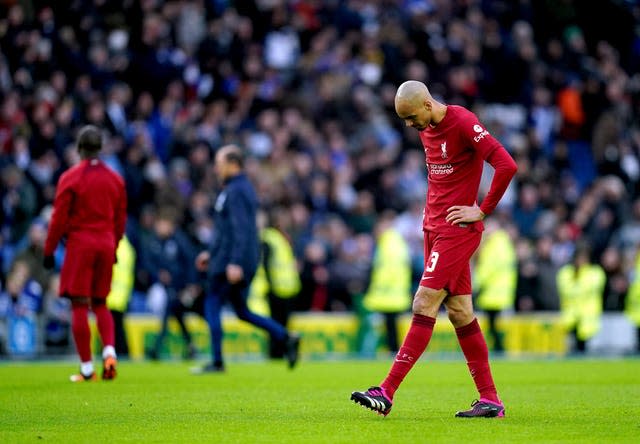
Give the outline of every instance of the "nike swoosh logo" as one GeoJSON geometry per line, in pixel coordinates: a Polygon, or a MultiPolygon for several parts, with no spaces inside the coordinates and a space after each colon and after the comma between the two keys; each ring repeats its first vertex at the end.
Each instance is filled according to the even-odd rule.
{"type": "Polygon", "coordinates": [[[432,276],[428,277],[423,276],[423,278],[421,279],[425,280],[433,278],[432,276]]]}
{"type": "Polygon", "coordinates": [[[403,360],[395,359],[395,362],[404,363],[411,363],[411,361],[407,360],[403,360]]]}

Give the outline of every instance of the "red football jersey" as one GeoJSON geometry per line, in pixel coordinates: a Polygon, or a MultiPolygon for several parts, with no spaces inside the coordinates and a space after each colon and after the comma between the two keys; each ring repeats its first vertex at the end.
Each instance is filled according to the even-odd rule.
{"type": "Polygon", "coordinates": [[[127,200],[124,183],[121,177],[111,170],[99,159],[86,159],[62,174],[57,185],[54,207],[45,244],[45,255],[52,255],[61,238],[66,235],[67,249],[79,244],[88,245],[107,245],[115,249],[125,230],[127,200]]]}
{"type": "Polygon", "coordinates": [[[468,224],[453,225],[445,220],[448,208],[455,205],[472,206],[476,201],[485,159],[497,168],[494,182],[499,181],[498,187],[492,184],[491,189],[480,208],[486,215],[492,211],[504,192],[516,169],[515,163],[503,147],[486,129],[478,120],[474,113],[460,106],[448,105],[444,119],[434,127],[428,127],[419,134],[424,148],[428,173],[428,187],[423,224],[423,230],[429,231],[454,233],[469,230],[482,231],[484,227],[481,221],[468,224]],[[492,156],[496,150],[500,150],[499,156],[492,156]]]}

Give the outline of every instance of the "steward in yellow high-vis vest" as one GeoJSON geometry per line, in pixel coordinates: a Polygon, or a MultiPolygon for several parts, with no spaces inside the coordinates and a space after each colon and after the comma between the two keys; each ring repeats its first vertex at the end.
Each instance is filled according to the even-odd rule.
{"type": "Polygon", "coordinates": [[[361,351],[367,353],[375,353],[378,341],[378,336],[373,325],[373,313],[381,313],[384,319],[387,345],[390,352],[397,352],[399,348],[398,339],[397,318],[399,314],[408,310],[412,303],[412,267],[409,247],[405,239],[393,226],[395,219],[395,214],[389,211],[380,215],[374,229],[376,240],[375,251],[372,262],[369,284],[363,298],[362,305],[366,312],[361,326],[363,333],[363,341],[361,351]]]}
{"type": "MultiPolygon", "coordinates": [[[[299,293],[301,289],[301,283],[296,260],[291,245],[283,233],[274,227],[265,227],[260,230],[261,244],[261,258],[255,275],[250,286],[249,293],[248,306],[253,312],[270,317],[284,326],[287,325],[293,306],[292,301],[299,293]]],[[[271,338],[269,346],[269,358],[282,358],[285,352],[282,343],[271,338]]],[[[260,220],[259,214],[259,224],[263,226],[260,220]]]]}
{"type": "Polygon", "coordinates": [[[134,282],[136,254],[135,250],[125,234],[120,241],[116,252],[117,262],[113,266],[111,290],[107,298],[107,306],[111,311],[126,312],[128,304],[133,288],[134,282]]]}
{"type": "Polygon", "coordinates": [[[556,279],[560,301],[560,305],[563,322],[568,329],[575,332],[579,352],[584,350],[583,342],[593,337],[600,330],[604,290],[606,278],[605,272],[599,265],[590,263],[589,250],[584,247],[577,247],[574,261],[560,268],[556,279]]]}
{"type": "MultiPolygon", "coordinates": [[[[634,278],[630,286],[626,297],[625,308],[625,314],[636,326],[640,327],[640,251],[636,259],[634,278]]],[[[640,351],[640,342],[638,345],[640,351]]]]}
{"type": "Polygon", "coordinates": [[[517,263],[514,243],[507,231],[500,227],[496,219],[490,219],[486,222],[484,236],[478,251],[478,258],[473,277],[474,287],[477,291],[477,306],[487,314],[489,334],[493,341],[493,350],[499,352],[504,350],[502,338],[497,326],[497,321],[501,311],[514,307],[517,279],[517,263]]]}
{"type": "Polygon", "coordinates": [[[116,252],[117,263],[115,263],[113,267],[111,289],[106,301],[107,306],[111,312],[114,321],[115,343],[116,353],[123,357],[128,355],[128,347],[124,325],[124,314],[127,310],[134,284],[136,256],[135,250],[125,234],[119,242],[116,252]]]}
{"type": "Polygon", "coordinates": [[[498,229],[492,233],[486,235],[479,249],[478,259],[474,275],[474,288],[478,289],[477,306],[483,310],[501,311],[514,306],[517,280],[517,268],[515,247],[511,238],[506,230],[498,229]]]}
{"type": "Polygon", "coordinates": [[[411,305],[411,259],[408,245],[400,233],[390,227],[382,233],[377,242],[372,267],[370,282],[364,297],[363,304],[368,311],[375,312],[389,313],[394,312],[398,313],[408,310],[411,305]]]}
{"type": "Polygon", "coordinates": [[[291,245],[285,236],[277,229],[269,227],[263,229],[260,234],[263,245],[263,255],[250,288],[249,307],[254,312],[265,315],[271,315],[268,300],[269,294],[282,299],[289,299],[297,296],[301,288],[301,283],[296,260],[291,245]]]}

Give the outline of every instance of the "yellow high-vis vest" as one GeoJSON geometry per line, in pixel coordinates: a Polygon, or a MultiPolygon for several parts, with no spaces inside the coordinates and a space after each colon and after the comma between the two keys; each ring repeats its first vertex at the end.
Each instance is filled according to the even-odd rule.
{"type": "Polygon", "coordinates": [[[135,250],[126,236],[123,236],[119,243],[116,253],[117,262],[113,267],[111,290],[107,298],[107,307],[111,310],[122,312],[126,312],[128,303],[133,289],[134,281],[136,254],[135,250]]]}
{"type": "Polygon", "coordinates": [[[400,233],[393,229],[388,229],[379,236],[373,260],[370,283],[363,300],[364,309],[373,312],[393,313],[407,311],[411,305],[412,298],[411,291],[411,259],[408,245],[400,233]]]}
{"type": "Polygon", "coordinates": [[[625,314],[630,319],[638,326],[640,326],[640,254],[637,255],[635,268],[634,279],[629,288],[626,299],[625,306],[625,314]]]}
{"type": "Polygon", "coordinates": [[[295,297],[301,291],[301,283],[296,260],[290,243],[280,231],[274,228],[266,228],[261,231],[261,239],[270,247],[271,255],[267,262],[271,288],[262,260],[251,283],[248,303],[251,310],[257,313],[266,315],[270,313],[266,297],[270,290],[275,296],[285,299],[295,297]]]}
{"type": "Polygon", "coordinates": [[[479,248],[478,260],[474,274],[474,287],[478,289],[478,295],[477,304],[480,309],[485,310],[501,311],[514,306],[517,281],[517,265],[515,248],[507,230],[499,229],[488,235],[479,248]]]}
{"type": "Polygon", "coordinates": [[[605,273],[599,265],[591,264],[581,266],[576,272],[574,264],[567,264],[560,268],[556,279],[563,322],[568,329],[577,329],[577,337],[581,340],[588,340],[600,330],[604,288],[606,279],[605,273]]]}

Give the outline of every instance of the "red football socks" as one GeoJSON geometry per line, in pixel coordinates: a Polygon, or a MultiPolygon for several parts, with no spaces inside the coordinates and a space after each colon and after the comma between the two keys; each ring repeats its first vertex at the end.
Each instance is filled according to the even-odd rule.
{"type": "Polygon", "coordinates": [[[474,381],[481,398],[500,404],[500,403],[491,373],[488,358],[488,349],[484,337],[476,318],[472,322],[464,327],[456,328],[456,332],[460,346],[465,356],[469,370],[474,381]]]}
{"type": "Polygon", "coordinates": [[[392,399],[396,391],[405,377],[423,353],[427,346],[431,338],[436,320],[435,318],[414,313],[409,330],[386,378],[381,384],[387,395],[392,399]]]}
{"type": "Polygon", "coordinates": [[[99,305],[94,305],[92,309],[96,317],[97,325],[103,346],[114,346],[115,344],[114,322],[111,313],[104,303],[99,305]]]}
{"type": "Polygon", "coordinates": [[[87,362],[91,361],[91,348],[90,343],[91,335],[88,320],[88,306],[84,305],[72,305],[72,332],[76,346],[77,351],[80,357],[81,362],[87,362]]]}

